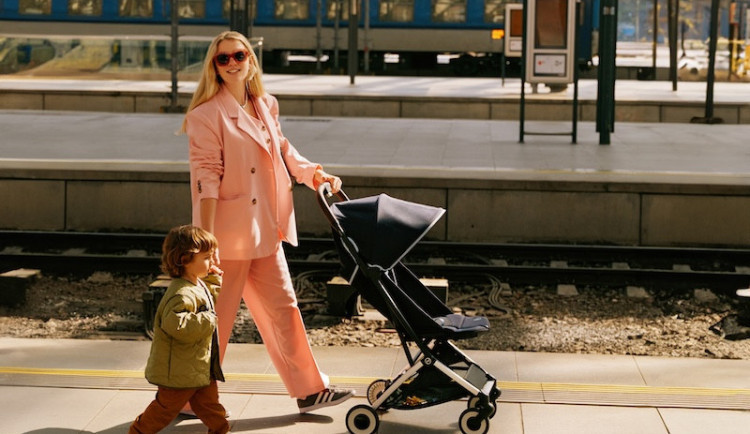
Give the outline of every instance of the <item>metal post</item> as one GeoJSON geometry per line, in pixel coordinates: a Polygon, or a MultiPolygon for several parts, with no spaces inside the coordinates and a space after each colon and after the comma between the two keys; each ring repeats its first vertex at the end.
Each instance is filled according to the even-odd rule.
{"type": "Polygon", "coordinates": [[[521,70],[521,83],[520,106],[519,129],[519,143],[524,143],[525,103],[525,87],[526,65],[526,57],[528,53],[526,48],[527,34],[527,22],[528,0],[523,0],[522,17],[523,24],[522,27],[522,39],[521,70]]]}
{"type": "Polygon", "coordinates": [[[617,0],[602,0],[600,14],[600,34],[599,46],[603,48],[600,51],[600,61],[598,75],[597,118],[597,130],[600,134],[599,145],[610,145],[610,135],[614,127],[614,96],[616,31],[617,21],[616,8],[617,0]]]}
{"type": "Polygon", "coordinates": [[[253,23],[254,19],[253,12],[253,6],[256,0],[246,0],[246,6],[245,4],[247,15],[247,30],[246,35],[248,39],[252,38],[253,34],[253,23]]]}
{"type": "Polygon", "coordinates": [[[658,19],[659,11],[658,13],[659,7],[658,0],[654,0],[653,9],[653,29],[652,33],[653,37],[652,46],[652,60],[653,76],[653,80],[656,80],[657,74],[657,45],[658,41],[659,25],[658,19]]]}
{"type": "Polygon", "coordinates": [[[178,10],[178,0],[171,0],[171,32],[170,36],[171,44],[170,50],[171,56],[171,92],[169,112],[179,112],[178,99],[178,80],[179,58],[178,41],[179,37],[178,28],[179,19],[178,10]]]}
{"type": "Polygon", "coordinates": [[[679,0],[668,0],[668,33],[670,57],[669,62],[669,75],[672,82],[672,90],[677,91],[677,81],[678,77],[677,66],[677,48],[678,36],[677,38],[679,0]]]}
{"type": "Polygon", "coordinates": [[[359,0],[350,0],[348,30],[348,71],[350,78],[350,84],[355,84],[355,78],[358,66],[358,34],[359,0]]]}
{"type": "Polygon", "coordinates": [[[616,71],[617,31],[617,24],[619,21],[619,0],[613,0],[614,8],[614,14],[611,31],[611,50],[610,63],[611,79],[609,83],[610,87],[610,95],[611,99],[610,110],[610,132],[614,134],[615,128],[615,103],[616,97],[615,93],[616,71]]]}
{"type": "Polygon", "coordinates": [[[322,50],[322,0],[317,0],[316,3],[316,61],[316,71],[320,72],[322,68],[321,64],[322,50]]]}
{"type": "Polygon", "coordinates": [[[637,42],[641,42],[640,33],[640,0],[636,0],[636,9],[635,30],[635,37],[637,42]]]}
{"type": "Polygon", "coordinates": [[[240,0],[230,0],[229,22],[229,24],[230,30],[234,31],[237,28],[236,21],[237,20],[235,12],[237,8],[236,3],[240,0]]]}
{"type": "Polygon", "coordinates": [[[344,0],[330,0],[335,2],[334,31],[334,65],[335,73],[338,74],[340,73],[339,66],[340,68],[339,59],[339,34],[341,14],[341,7],[344,0]]]}
{"type": "Polygon", "coordinates": [[[248,36],[248,0],[231,0],[230,7],[230,30],[241,33],[246,36],[248,36]]]}
{"type": "Polygon", "coordinates": [[[369,74],[370,62],[370,43],[369,39],[370,17],[370,0],[364,0],[364,12],[363,10],[364,18],[364,45],[363,49],[364,61],[364,72],[369,74]]]}
{"type": "Polygon", "coordinates": [[[707,89],[705,117],[708,119],[713,118],[713,100],[715,76],[715,62],[717,46],[718,30],[719,0],[712,0],[711,6],[709,54],[709,68],[707,78],[707,89]]]}
{"type": "Polygon", "coordinates": [[[580,25],[580,19],[583,8],[583,4],[581,0],[576,0],[574,24],[574,40],[573,51],[574,67],[573,71],[574,93],[572,107],[573,105],[572,122],[572,143],[576,144],[577,142],[578,103],[578,90],[579,92],[578,84],[579,72],[578,57],[580,25]]]}
{"type": "Polygon", "coordinates": [[[707,74],[707,86],[705,108],[705,114],[704,118],[698,117],[691,118],[691,123],[706,123],[710,124],[723,122],[721,118],[714,118],[713,107],[715,72],[715,61],[718,35],[719,5],[720,0],[712,0],[711,6],[710,29],[709,52],[709,64],[707,74]]]}

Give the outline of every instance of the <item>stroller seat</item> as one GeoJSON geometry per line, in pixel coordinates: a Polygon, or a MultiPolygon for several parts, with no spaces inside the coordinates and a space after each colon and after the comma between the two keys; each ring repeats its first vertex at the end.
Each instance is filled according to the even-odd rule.
{"type": "Polygon", "coordinates": [[[449,315],[432,318],[434,321],[443,328],[459,335],[465,334],[474,335],[479,332],[488,331],[490,327],[489,320],[485,317],[470,317],[459,314],[449,314],[449,315]]]}

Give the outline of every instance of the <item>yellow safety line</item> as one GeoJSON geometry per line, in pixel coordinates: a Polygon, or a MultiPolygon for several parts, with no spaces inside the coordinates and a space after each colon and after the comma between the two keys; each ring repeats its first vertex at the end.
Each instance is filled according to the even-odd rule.
{"type": "Polygon", "coordinates": [[[740,396],[744,395],[750,397],[750,389],[704,388],[706,387],[679,387],[657,386],[622,385],[600,384],[583,384],[561,383],[540,383],[543,390],[548,391],[583,392],[637,394],[662,395],[681,395],[704,396],[740,396]]]}
{"type": "MultiPolygon", "coordinates": [[[[745,397],[750,398],[750,389],[709,388],[705,387],[673,387],[601,384],[563,383],[499,381],[498,388],[502,391],[570,392],[616,394],[704,396],[739,397],[745,397]]],[[[130,378],[143,378],[143,371],[123,370],[65,369],[16,367],[0,367],[0,374],[66,376],[99,377],[130,378]]],[[[276,374],[232,373],[226,374],[227,380],[242,381],[271,382],[281,382],[280,377],[276,374]]],[[[335,383],[344,384],[369,385],[377,377],[357,377],[333,376],[330,380],[335,383]]]]}
{"type": "Polygon", "coordinates": [[[70,369],[38,368],[18,367],[0,367],[0,374],[42,375],[69,376],[100,377],[134,378],[143,377],[143,371],[109,370],[92,370],[70,369]]]}

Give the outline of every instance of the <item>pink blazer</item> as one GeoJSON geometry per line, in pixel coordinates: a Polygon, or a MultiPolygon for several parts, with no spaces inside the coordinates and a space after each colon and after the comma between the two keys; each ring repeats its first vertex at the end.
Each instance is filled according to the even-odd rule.
{"type": "Polygon", "coordinates": [[[278,118],[279,112],[277,99],[269,94],[252,100],[262,121],[257,122],[244,112],[229,92],[222,86],[218,94],[186,114],[189,144],[190,178],[193,213],[193,224],[201,226],[199,202],[204,198],[218,199],[215,221],[214,234],[218,240],[221,259],[242,260],[264,257],[273,254],[282,240],[296,246],[297,238],[290,174],[299,182],[313,188],[313,177],[318,165],[301,156],[282,134],[278,118]]]}

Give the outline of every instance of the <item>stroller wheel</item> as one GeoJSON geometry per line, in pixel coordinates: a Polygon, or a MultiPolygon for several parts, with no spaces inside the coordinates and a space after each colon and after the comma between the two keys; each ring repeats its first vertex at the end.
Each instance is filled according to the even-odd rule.
{"type": "Polygon", "coordinates": [[[490,392],[490,400],[492,401],[496,401],[501,395],[501,390],[496,387],[490,392]]]}
{"type": "MultiPolygon", "coordinates": [[[[479,406],[480,399],[478,396],[471,396],[473,397],[469,398],[467,408],[471,409],[475,409],[479,406]]],[[[490,399],[489,403],[491,410],[490,415],[489,413],[488,418],[492,418],[495,416],[497,409],[497,403],[490,399]]]]}
{"type": "Polygon", "coordinates": [[[369,386],[367,390],[367,398],[369,403],[372,404],[377,400],[388,387],[390,382],[387,380],[379,379],[372,382],[369,386]]]}
{"type": "Polygon", "coordinates": [[[371,434],[377,432],[379,425],[379,418],[374,409],[367,405],[362,404],[352,407],[348,412],[346,418],[346,425],[349,432],[353,434],[371,434]]]}
{"type": "Polygon", "coordinates": [[[463,411],[459,418],[459,428],[463,434],[486,434],[489,429],[489,418],[481,418],[479,415],[479,411],[475,409],[470,408],[463,411]]]}

